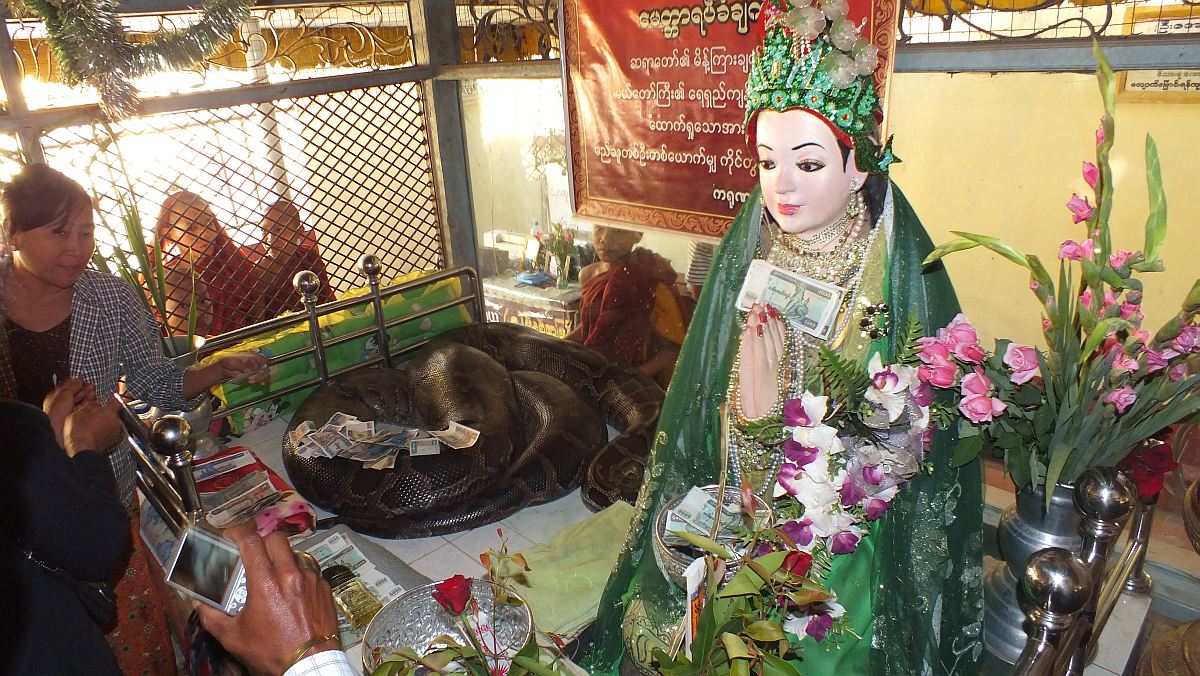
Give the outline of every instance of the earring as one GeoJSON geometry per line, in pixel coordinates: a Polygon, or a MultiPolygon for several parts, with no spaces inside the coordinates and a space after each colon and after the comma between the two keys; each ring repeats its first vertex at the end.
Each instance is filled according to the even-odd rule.
{"type": "Polygon", "coordinates": [[[859,181],[856,177],[851,179],[851,192],[857,192],[859,189],[859,181]]]}

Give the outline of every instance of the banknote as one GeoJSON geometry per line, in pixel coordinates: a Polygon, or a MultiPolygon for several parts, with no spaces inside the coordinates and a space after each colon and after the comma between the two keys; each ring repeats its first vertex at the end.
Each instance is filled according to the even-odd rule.
{"type": "Polygon", "coordinates": [[[770,305],[780,312],[795,328],[823,340],[828,338],[846,292],[843,288],[829,283],[793,273],[761,260],[757,259],[751,263],[736,302],[738,309],[748,312],[753,305],[770,305]]]}
{"type": "Polygon", "coordinates": [[[298,446],[303,438],[316,430],[313,421],[305,420],[287,434],[289,440],[294,446],[298,446]]]}
{"type": "MultiPolygon", "coordinates": [[[[717,502],[714,496],[698,487],[693,487],[680,503],[667,513],[665,543],[674,546],[684,543],[682,539],[672,535],[671,531],[689,532],[707,537],[711,534],[714,521],[717,517],[717,502]]],[[[722,543],[731,542],[737,539],[734,530],[740,519],[740,508],[736,505],[725,505],[721,511],[716,540],[722,543]]]]}
{"type": "Polygon", "coordinates": [[[353,420],[345,423],[343,433],[356,441],[362,441],[371,437],[375,434],[375,426],[373,421],[363,421],[353,420]]]}
{"type": "Polygon", "coordinates": [[[428,433],[448,446],[454,449],[460,449],[467,448],[475,444],[480,435],[479,431],[454,421],[450,421],[449,426],[446,430],[434,431],[428,433]]]}
{"type": "Polygon", "coordinates": [[[409,441],[409,455],[416,457],[417,456],[436,455],[440,453],[440,444],[437,438],[426,434],[421,434],[409,441]]]}

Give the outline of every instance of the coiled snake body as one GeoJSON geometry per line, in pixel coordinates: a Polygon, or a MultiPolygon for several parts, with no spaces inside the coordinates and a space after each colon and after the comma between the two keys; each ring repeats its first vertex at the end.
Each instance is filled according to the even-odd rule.
{"type": "Polygon", "coordinates": [[[284,463],[293,484],[304,497],[338,515],[334,520],[371,535],[399,538],[423,537],[462,531],[502,519],[526,506],[553,500],[583,485],[583,500],[595,510],[619,500],[635,501],[663,399],[662,389],[637,372],[578,345],[509,323],[471,325],[436,338],[399,369],[364,369],[336,378],[317,388],[295,412],[292,428],[309,419],[319,426],[337,410],[368,420],[391,422],[426,429],[445,429],[452,420],[481,431],[480,439],[471,448],[456,450],[443,446],[439,455],[412,457],[401,454],[392,470],[365,470],[360,463],[344,458],[303,458],[285,441],[284,463]],[[621,432],[609,442],[605,423],[621,432]]]}

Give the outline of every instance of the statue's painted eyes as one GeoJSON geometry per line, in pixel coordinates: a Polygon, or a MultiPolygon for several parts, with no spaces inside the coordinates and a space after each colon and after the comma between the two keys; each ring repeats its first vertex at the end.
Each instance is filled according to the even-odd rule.
{"type": "Polygon", "coordinates": [[[776,166],[775,161],[770,159],[764,159],[759,161],[759,167],[763,170],[773,170],[776,166]]]}
{"type": "Polygon", "coordinates": [[[807,172],[814,172],[818,171],[826,166],[824,163],[816,160],[802,160],[797,163],[797,167],[802,171],[807,172]]]}

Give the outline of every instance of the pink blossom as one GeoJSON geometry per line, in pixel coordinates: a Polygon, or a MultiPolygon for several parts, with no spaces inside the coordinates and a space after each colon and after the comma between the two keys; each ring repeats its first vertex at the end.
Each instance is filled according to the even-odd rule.
{"type": "Polygon", "coordinates": [[[874,521],[881,517],[886,511],[891,503],[873,498],[867,501],[865,508],[865,516],[868,521],[874,521]]]}
{"type": "Polygon", "coordinates": [[[977,332],[971,323],[967,319],[964,314],[960,313],[943,329],[938,331],[938,338],[948,344],[953,352],[955,346],[973,344],[978,342],[977,332]]]}
{"type": "Polygon", "coordinates": [[[1105,116],[1101,116],[1100,121],[1101,126],[1097,128],[1095,135],[1096,141],[1097,146],[1101,145],[1105,139],[1104,124],[1107,118],[1106,114],[1105,116]]]}
{"type": "Polygon", "coordinates": [[[829,613],[822,613],[814,616],[810,619],[805,629],[805,633],[819,642],[823,640],[833,625],[833,619],[829,613]]]}
{"type": "Polygon", "coordinates": [[[1126,295],[1128,300],[1131,302],[1140,304],[1142,300],[1142,292],[1138,290],[1129,290],[1126,295]]]}
{"type": "Polygon", "coordinates": [[[1171,344],[1172,348],[1182,354],[1200,351],[1200,327],[1190,324],[1184,326],[1176,337],[1172,340],[1171,344]]]}
{"type": "Polygon", "coordinates": [[[1151,335],[1148,331],[1144,329],[1138,328],[1133,331],[1131,335],[1134,339],[1143,343],[1149,343],[1151,339],[1151,335]]]}
{"type": "Polygon", "coordinates": [[[805,446],[793,439],[788,439],[783,442],[782,447],[783,452],[788,461],[801,468],[812,462],[819,454],[819,450],[814,447],[805,446]]]}
{"type": "Polygon", "coordinates": [[[1126,386],[1113,391],[1104,397],[1104,402],[1114,405],[1118,414],[1124,413],[1135,401],[1137,396],[1134,390],[1130,387],[1126,386]]]}
{"type": "Polygon", "coordinates": [[[1084,292],[1080,294],[1080,302],[1085,308],[1091,309],[1094,301],[1092,290],[1089,288],[1084,290],[1084,292]]]}
{"type": "Polygon", "coordinates": [[[932,388],[928,382],[921,381],[919,385],[912,390],[913,399],[918,406],[930,406],[934,399],[934,394],[932,388]]]}
{"type": "Polygon", "coordinates": [[[803,473],[803,469],[794,463],[790,462],[783,462],[779,469],[777,481],[789,494],[796,495],[798,491],[797,477],[803,473]]]}
{"type": "Polygon", "coordinates": [[[844,481],[839,491],[841,499],[841,505],[844,507],[849,507],[859,503],[866,497],[866,492],[864,488],[853,481],[851,477],[847,477],[844,481]]]}
{"type": "Polygon", "coordinates": [[[1102,306],[1102,312],[1105,312],[1117,302],[1116,295],[1109,289],[1105,289],[1103,293],[1104,300],[1102,306]]]}
{"type": "Polygon", "coordinates": [[[1139,367],[1139,363],[1136,357],[1126,354],[1117,347],[1115,357],[1110,368],[1114,370],[1127,371],[1131,373],[1136,372],[1139,367]]]}
{"type": "Polygon", "coordinates": [[[1039,367],[1036,349],[1032,346],[1014,343],[1009,343],[1003,357],[1003,363],[1013,370],[1010,380],[1017,385],[1026,383],[1036,375],[1039,367]]]}
{"type": "Polygon", "coordinates": [[[1053,327],[1052,322],[1047,318],[1042,318],[1042,325],[1043,331],[1048,331],[1053,327]]]}
{"type": "Polygon", "coordinates": [[[802,547],[809,545],[813,539],[813,534],[810,527],[812,523],[811,519],[804,518],[797,521],[795,520],[785,522],[781,527],[782,532],[795,544],[802,547]]]}
{"type": "Polygon", "coordinates": [[[1030,280],[1029,286],[1030,290],[1036,293],[1040,289],[1040,284],[1035,280],[1030,280]]]}
{"type": "Polygon", "coordinates": [[[1139,311],[1139,305],[1125,301],[1121,303],[1119,310],[1119,316],[1124,319],[1136,321],[1140,321],[1141,317],[1141,313],[1139,311]]]}
{"type": "Polygon", "coordinates": [[[970,395],[962,399],[958,406],[959,411],[969,420],[975,424],[992,421],[995,415],[999,415],[1006,410],[1006,405],[1002,400],[984,395],[970,395]]]}
{"type": "Polygon", "coordinates": [[[898,385],[899,381],[899,377],[889,367],[876,373],[872,380],[872,385],[877,389],[881,391],[890,391],[898,385]]]}
{"type": "Polygon", "coordinates": [[[1095,189],[1099,176],[1099,171],[1096,165],[1084,160],[1082,174],[1085,181],[1091,188],[1095,189]]]}
{"type": "Polygon", "coordinates": [[[1129,259],[1133,256],[1132,252],[1124,250],[1119,250],[1110,256],[1110,265],[1114,268],[1119,268],[1127,263],[1129,259]]]}
{"type": "Polygon", "coordinates": [[[1081,242],[1077,242],[1073,240],[1066,240],[1060,246],[1060,250],[1058,256],[1060,260],[1080,260],[1085,258],[1090,260],[1093,256],[1094,252],[1094,244],[1092,239],[1087,239],[1081,242]]]}
{"type": "Polygon", "coordinates": [[[847,554],[853,552],[857,547],[860,537],[852,533],[843,531],[833,536],[830,542],[830,551],[834,554],[847,554]]]}
{"type": "Polygon", "coordinates": [[[986,358],[986,354],[982,347],[976,342],[971,344],[964,344],[956,347],[954,351],[955,357],[964,362],[974,364],[980,363],[986,358]]]}
{"type": "Polygon", "coordinates": [[[784,405],[783,410],[783,419],[785,425],[793,427],[800,426],[807,427],[811,427],[814,423],[802,403],[801,399],[798,398],[787,401],[784,405]]]}
{"type": "Polygon", "coordinates": [[[944,389],[954,386],[958,370],[958,366],[943,359],[934,364],[918,366],[918,377],[920,381],[927,383],[935,387],[944,389]]]}
{"type": "Polygon", "coordinates": [[[922,337],[917,341],[921,348],[918,356],[925,364],[930,364],[939,359],[946,362],[950,357],[950,346],[946,343],[941,341],[937,338],[931,337],[922,337]]]}
{"type": "Polygon", "coordinates": [[[1189,375],[1189,369],[1186,362],[1182,362],[1168,369],[1168,376],[1171,382],[1177,382],[1185,378],[1189,375]]]}
{"type": "Polygon", "coordinates": [[[1167,367],[1168,363],[1166,355],[1162,352],[1149,349],[1145,351],[1146,359],[1147,373],[1153,373],[1167,367]]]}
{"type": "Polygon", "coordinates": [[[869,465],[863,467],[862,472],[864,481],[869,485],[874,486],[879,486],[885,476],[885,472],[881,469],[879,465],[869,465]]]}
{"type": "Polygon", "coordinates": [[[982,371],[977,367],[975,371],[964,376],[961,382],[961,390],[964,397],[973,395],[984,396],[988,395],[992,389],[992,383],[982,371]]]}
{"type": "Polygon", "coordinates": [[[1073,222],[1077,224],[1088,220],[1094,214],[1094,207],[1088,201],[1086,197],[1081,197],[1077,194],[1073,193],[1072,197],[1066,205],[1071,212],[1073,217],[1073,222]]]}

